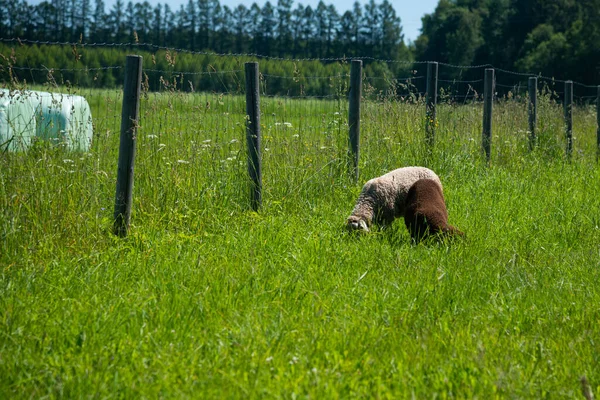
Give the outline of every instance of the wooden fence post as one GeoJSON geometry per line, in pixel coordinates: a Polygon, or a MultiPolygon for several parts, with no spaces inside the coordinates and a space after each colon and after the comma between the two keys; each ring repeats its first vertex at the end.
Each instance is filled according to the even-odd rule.
{"type": "Polygon", "coordinates": [[[564,107],[564,111],[566,127],[566,153],[567,157],[570,157],[572,153],[572,137],[573,117],[572,113],[573,101],[573,81],[565,81],[564,107]]]}
{"type": "Polygon", "coordinates": [[[258,211],[262,204],[262,185],[261,162],[261,147],[260,114],[259,75],[259,67],[258,62],[245,62],[246,111],[247,115],[246,124],[246,136],[248,151],[248,171],[251,181],[251,197],[250,201],[252,210],[258,211]]]}
{"type": "Polygon", "coordinates": [[[358,181],[359,173],[360,134],[360,120],[361,108],[362,86],[362,60],[352,60],[351,67],[349,101],[349,114],[348,118],[349,122],[349,141],[350,147],[349,152],[352,175],[356,183],[358,181]]]}
{"type": "Polygon", "coordinates": [[[483,149],[485,153],[487,162],[489,162],[491,157],[491,147],[492,125],[492,114],[494,91],[494,69],[489,68],[485,70],[484,89],[484,99],[483,122],[482,141],[483,149]]]}
{"type": "Polygon", "coordinates": [[[437,94],[438,80],[438,62],[428,62],[427,67],[426,101],[426,144],[431,148],[434,144],[435,139],[436,117],[437,94]]]}
{"type": "Polygon", "coordinates": [[[536,131],[537,123],[537,77],[529,77],[528,84],[529,101],[528,105],[529,121],[530,141],[529,139],[530,150],[533,150],[535,148],[537,141],[536,131]]]}
{"type": "Polygon", "coordinates": [[[122,113],[119,153],[113,230],[116,236],[125,237],[128,233],[130,224],[133,186],[134,182],[134,165],[136,149],[137,131],[139,119],[139,108],[141,88],[142,68],[142,56],[130,55],[126,57],[125,76],[123,92],[122,113]]]}

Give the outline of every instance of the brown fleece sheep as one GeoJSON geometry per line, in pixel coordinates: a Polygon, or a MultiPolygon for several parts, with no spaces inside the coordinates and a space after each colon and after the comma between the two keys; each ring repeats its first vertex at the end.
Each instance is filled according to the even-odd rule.
{"type": "Polygon", "coordinates": [[[462,232],[453,227],[448,224],[448,214],[441,186],[436,181],[429,179],[419,179],[411,187],[408,192],[406,200],[405,217],[405,223],[413,239],[418,242],[427,236],[440,233],[447,234],[451,236],[456,235],[463,236],[462,232]]]}
{"type": "Polygon", "coordinates": [[[371,224],[376,224],[383,227],[391,225],[395,218],[404,217],[405,201],[409,189],[418,179],[430,179],[438,182],[441,188],[441,181],[434,171],[424,167],[413,166],[395,169],[381,176],[371,179],[364,184],[351,215],[347,218],[346,225],[350,231],[356,231],[369,232],[371,224]]]}

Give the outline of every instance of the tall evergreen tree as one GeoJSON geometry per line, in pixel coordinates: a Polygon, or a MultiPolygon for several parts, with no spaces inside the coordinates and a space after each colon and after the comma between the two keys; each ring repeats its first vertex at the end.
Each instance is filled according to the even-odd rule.
{"type": "Polygon", "coordinates": [[[354,52],[356,54],[363,54],[362,51],[364,47],[362,44],[363,42],[362,38],[362,34],[363,12],[361,4],[356,0],[353,5],[354,24],[352,28],[353,32],[353,36],[354,52]]]}
{"type": "Polygon", "coordinates": [[[407,55],[407,51],[404,43],[400,18],[396,14],[394,9],[388,0],[384,0],[379,6],[379,14],[381,18],[381,44],[378,49],[377,58],[392,59],[396,60],[402,57],[406,59],[407,55]]]}
{"type": "Polygon", "coordinates": [[[233,29],[231,23],[233,20],[233,11],[226,5],[222,7],[220,15],[220,20],[219,24],[217,42],[220,43],[220,48],[218,51],[222,53],[231,53],[235,52],[235,45],[233,29]]]}
{"type": "Polygon", "coordinates": [[[311,57],[318,57],[318,52],[315,48],[316,23],[315,18],[315,13],[310,5],[304,8],[304,13],[301,20],[301,38],[305,45],[305,52],[306,56],[311,57]]]}
{"type": "Polygon", "coordinates": [[[152,39],[153,43],[160,46],[164,46],[164,33],[162,11],[162,6],[159,2],[156,6],[153,11],[152,32],[153,30],[152,39]]]}
{"type": "Polygon", "coordinates": [[[212,11],[210,8],[209,0],[198,0],[197,3],[198,12],[199,36],[198,44],[201,49],[208,49],[210,37],[209,32],[212,16],[211,17],[212,11]]]}
{"type": "Polygon", "coordinates": [[[194,0],[188,0],[188,3],[186,9],[185,34],[187,36],[188,40],[187,46],[193,51],[197,50],[196,38],[197,36],[198,14],[196,10],[196,5],[194,0]]]}
{"type": "Polygon", "coordinates": [[[300,2],[292,12],[292,28],[291,32],[293,40],[293,46],[292,55],[295,59],[299,54],[303,53],[306,47],[306,43],[303,37],[302,25],[304,17],[304,7],[300,2]]]}
{"type": "Polygon", "coordinates": [[[275,10],[271,3],[267,0],[261,11],[260,16],[260,25],[261,39],[259,43],[258,53],[265,55],[270,56],[273,49],[273,42],[275,30],[276,23],[275,14],[275,10]]]}
{"type": "Polygon", "coordinates": [[[127,37],[125,29],[125,18],[124,5],[123,0],[116,0],[116,1],[111,10],[108,17],[110,30],[113,34],[113,40],[116,42],[123,42],[127,40],[127,37]]]}
{"type": "Polygon", "coordinates": [[[380,19],[379,8],[375,2],[375,0],[370,0],[365,6],[361,30],[364,44],[365,55],[375,57],[380,48],[381,42],[381,23],[380,19]]]}
{"type": "Polygon", "coordinates": [[[223,43],[218,39],[219,33],[222,27],[225,22],[223,19],[223,11],[221,6],[219,0],[209,0],[208,6],[210,10],[209,27],[209,49],[222,53],[226,51],[223,47],[223,43]]]}
{"type": "Polygon", "coordinates": [[[245,53],[249,51],[248,41],[249,43],[250,34],[247,29],[250,22],[249,19],[249,10],[242,3],[235,8],[233,12],[233,21],[235,40],[235,51],[238,53],[245,53]]]}
{"type": "Polygon", "coordinates": [[[252,3],[248,13],[248,18],[250,29],[250,35],[252,39],[252,46],[251,51],[255,53],[259,53],[259,49],[262,39],[262,35],[260,23],[261,19],[261,10],[257,3],[252,3]]]}
{"type": "Polygon", "coordinates": [[[281,58],[286,54],[289,54],[293,42],[292,35],[292,10],[293,0],[278,0],[277,5],[277,39],[279,44],[278,53],[281,58]]]}
{"type": "Polygon", "coordinates": [[[125,28],[127,35],[127,37],[132,38],[135,31],[137,31],[135,11],[133,1],[129,0],[125,7],[125,28]]]}
{"type": "Polygon", "coordinates": [[[171,9],[168,3],[165,3],[163,11],[162,22],[162,26],[164,34],[165,45],[173,46],[176,42],[175,32],[174,32],[176,24],[175,23],[175,15],[171,9]]]}
{"type": "Polygon", "coordinates": [[[104,42],[108,40],[107,33],[107,27],[106,22],[107,18],[105,12],[105,4],[103,0],[95,0],[95,5],[93,14],[91,22],[91,36],[96,40],[100,42],[104,42]]]}
{"type": "Polygon", "coordinates": [[[138,34],[139,39],[145,42],[149,39],[151,30],[152,13],[152,9],[150,3],[146,0],[142,2],[137,2],[134,7],[136,20],[137,22],[136,27],[138,34]]]}

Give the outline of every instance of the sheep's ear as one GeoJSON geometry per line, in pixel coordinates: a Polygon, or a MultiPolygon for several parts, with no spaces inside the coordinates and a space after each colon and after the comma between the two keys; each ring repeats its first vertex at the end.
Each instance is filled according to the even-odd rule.
{"type": "Polygon", "coordinates": [[[368,232],[370,231],[368,225],[367,227],[367,223],[362,219],[359,220],[359,225],[360,229],[365,231],[368,232]]]}

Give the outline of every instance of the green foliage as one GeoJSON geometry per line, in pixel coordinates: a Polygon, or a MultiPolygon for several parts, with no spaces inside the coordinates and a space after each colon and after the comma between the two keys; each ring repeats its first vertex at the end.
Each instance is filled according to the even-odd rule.
{"type": "Polygon", "coordinates": [[[39,142],[27,153],[0,154],[0,397],[217,398],[263,397],[504,398],[580,397],[579,378],[585,374],[597,394],[600,377],[597,350],[600,255],[596,248],[600,237],[600,174],[595,157],[595,109],[575,108],[575,149],[571,161],[565,158],[561,108],[549,93],[540,95],[538,149],[528,152],[526,103],[507,99],[495,104],[491,165],[487,166],[481,153],[481,103],[439,105],[435,148],[424,148],[424,103],[397,102],[393,96],[365,102],[362,116],[361,181],[403,165],[425,165],[437,171],[443,182],[451,223],[467,233],[465,241],[413,246],[400,219],[390,229],[359,237],[348,236],[342,227],[362,186],[351,181],[347,172],[347,106],[345,101],[262,97],[264,207],[259,214],[249,211],[245,150],[245,105],[242,95],[165,90],[143,96],[138,137],[131,235],[122,241],[111,234],[118,142],[120,91],[81,89],[93,109],[96,136],[90,153],[74,153],[39,142]]]}
{"type": "MultiPolygon", "coordinates": [[[[600,80],[599,69],[591,66],[600,66],[599,45],[600,31],[596,22],[600,15],[600,0],[572,1],[512,0],[490,1],[459,1],[441,0],[434,12],[424,16],[422,33],[415,43],[416,58],[420,60],[439,61],[462,65],[490,64],[498,68],[545,75],[552,78],[576,80],[586,84],[597,84],[600,80]]],[[[453,77],[451,71],[448,76],[453,77]]]]}
{"type": "Polygon", "coordinates": [[[249,6],[240,4],[233,10],[226,6],[221,7],[219,0],[191,0],[177,10],[172,11],[168,3],[152,6],[148,1],[137,2],[117,0],[108,11],[102,0],[96,0],[93,11],[89,2],[58,0],[32,5],[23,0],[16,0],[14,4],[4,1],[0,3],[0,39],[18,38],[22,40],[85,43],[97,43],[110,42],[116,43],[139,42],[194,51],[212,51],[220,53],[254,53],[266,56],[286,56],[296,58],[322,58],[350,56],[367,56],[385,59],[400,59],[409,55],[403,40],[401,22],[394,9],[388,0],[377,3],[373,1],[366,5],[364,19],[355,12],[363,9],[358,1],[354,6],[354,23],[350,25],[344,24],[334,5],[327,5],[321,1],[315,8],[299,4],[292,11],[293,1],[278,1],[276,6],[268,1],[261,8],[256,2],[249,6]]]}

